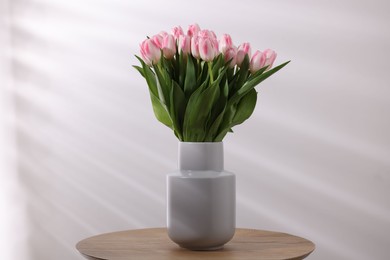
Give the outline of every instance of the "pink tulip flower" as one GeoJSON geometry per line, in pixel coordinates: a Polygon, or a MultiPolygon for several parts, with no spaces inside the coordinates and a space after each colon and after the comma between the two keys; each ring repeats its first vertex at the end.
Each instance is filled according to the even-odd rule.
{"type": "Polygon", "coordinates": [[[163,37],[167,35],[168,35],[168,33],[164,31],[162,31],[158,34],[161,35],[163,37]]]}
{"type": "Polygon", "coordinates": [[[201,58],[206,61],[210,61],[214,59],[219,53],[218,46],[218,41],[214,32],[209,30],[202,30],[198,33],[199,39],[199,53],[201,58]]]}
{"type": "Polygon", "coordinates": [[[155,35],[151,37],[152,40],[158,48],[161,48],[162,46],[163,36],[160,34],[156,35],[155,35]]]}
{"type": "Polygon", "coordinates": [[[178,27],[174,27],[172,30],[172,33],[176,41],[177,40],[178,40],[180,36],[184,36],[184,34],[183,30],[180,26],[176,26],[178,27]]]}
{"type": "Polygon", "coordinates": [[[195,35],[191,39],[191,53],[194,58],[198,59],[200,58],[199,49],[199,37],[195,35]]]}
{"type": "Polygon", "coordinates": [[[173,35],[169,34],[165,34],[167,35],[163,36],[162,47],[163,53],[165,58],[169,59],[173,58],[176,53],[176,43],[173,35]]]}
{"type": "Polygon", "coordinates": [[[213,31],[207,30],[202,30],[200,31],[199,31],[198,35],[199,37],[205,39],[203,38],[207,38],[209,39],[213,42],[213,46],[216,47],[217,53],[218,54],[219,52],[218,47],[219,43],[218,45],[218,40],[215,33],[213,31]]]}
{"type": "Polygon", "coordinates": [[[161,57],[161,51],[160,49],[152,39],[146,39],[141,43],[140,48],[141,56],[145,63],[149,65],[157,64],[161,57]]]}
{"type": "Polygon", "coordinates": [[[266,59],[265,58],[265,57],[261,51],[256,51],[252,57],[250,61],[250,70],[252,74],[254,73],[263,67],[264,67],[266,59]]]}
{"type": "Polygon", "coordinates": [[[227,49],[231,48],[233,45],[231,37],[229,34],[223,34],[219,42],[219,50],[221,53],[225,53],[227,49]]]}
{"type": "Polygon", "coordinates": [[[200,30],[200,29],[199,25],[195,23],[195,24],[190,25],[187,31],[187,35],[191,37],[197,36],[200,30]]]}
{"type": "Polygon", "coordinates": [[[232,47],[227,48],[224,53],[224,58],[225,62],[229,62],[227,61],[231,60],[229,66],[231,68],[233,68],[236,64],[236,58],[237,48],[234,46],[230,46],[232,47]]]}
{"type": "Polygon", "coordinates": [[[181,53],[186,54],[190,53],[191,51],[191,38],[189,36],[185,35],[181,35],[178,40],[178,48],[181,53]]]}
{"type": "Polygon", "coordinates": [[[251,57],[251,48],[249,43],[244,43],[238,47],[236,58],[236,62],[239,67],[240,67],[244,59],[246,54],[248,54],[249,57],[251,57]]]}
{"type": "Polygon", "coordinates": [[[217,37],[214,31],[210,31],[211,35],[212,35],[213,39],[217,40],[217,37]]]}
{"type": "Polygon", "coordinates": [[[198,34],[199,37],[204,38],[214,38],[215,34],[213,33],[209,30],[205,29],[201,30],[200,30],[198,34]]]}
{"type": "Polygon", "coordinates": [[[264,50],[263,54],[265,61],[265,62],[264,66],[268,66],[267,70],[269,70],[272,66],[277,56],[276,52],[270,49],[265,49],[267,50],[264,50]]]}
{"type": "Polygon", "coordinates": [[[199,40],[199,50],[200,58],[205,61],[212,61],[218,54],[218,48],[213,40],[214,39],[203,37],[205,38],[200,37],[199,40]]]}

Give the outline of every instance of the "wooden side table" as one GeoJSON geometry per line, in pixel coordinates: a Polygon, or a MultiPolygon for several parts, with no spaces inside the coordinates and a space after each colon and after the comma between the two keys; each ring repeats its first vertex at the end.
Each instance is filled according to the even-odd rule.
{"type": "Polygon", "coordinates": [[[315,249],[315,245],[310,241],[303,238],[284,233],[250,229],[237,229],[234,238],[220,250],[212,251],[192,251],[181,248],[174,243],[169,239],[165,228],[152,228],[148,229],[130,230],[97,235],[83,240],[77,243],[76,248],[82,255],[88,259],[127,260],[196,260],[202,259],[223,260],[293,260],[297,260],[305,258],[315,249]]]}

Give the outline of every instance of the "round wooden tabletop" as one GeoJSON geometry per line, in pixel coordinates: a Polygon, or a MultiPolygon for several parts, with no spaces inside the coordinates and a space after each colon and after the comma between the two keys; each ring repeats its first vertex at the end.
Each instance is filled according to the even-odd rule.
{"type": "Polygon", "coordinates": [[[168,238],[166,228],[152,228],[148,229],[130,230],[97,235],[83,240],[76,244],[76,248],[82,255],[88,259],[127,260],[133,259],[140,260],[193,260],[203,258],[203,259],[222,260],[288,260],[302,259],[306,257],[315,249],[315,245],[310,241],[303,238],[284,233],[250,229],[236,229],[236,233],[232,240],[225,245],[223,249],[212,251],[192,251],[181,248],[168,238]]]}

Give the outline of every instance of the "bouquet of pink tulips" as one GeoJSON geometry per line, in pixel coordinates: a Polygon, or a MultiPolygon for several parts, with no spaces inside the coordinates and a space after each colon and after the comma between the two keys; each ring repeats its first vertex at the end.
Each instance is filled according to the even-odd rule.
{"type": "Polygon", "coordinates": [[[140,46],[141,58],[137,56],[142,66],[134,66],[146,80],[148,85],[154,112],[156,117],[159,121],[172,129],[179,140],[185,142],[220,142],[233,127],[242,123],[251,116],[257,102],[257,93],[254,87],[267,78],[285,66],[288,62],[272,68],[277,54],[272,50],[256,51],[252,57],[250,43],[244,43],[236,47],[229,35],[225,34],[218,40],[214,32],[209,30],[201,30],[198,25],[190,25],[185,35],[181,27],[173,28],[172,33],[162,32],[143,41],[140,46]]]}

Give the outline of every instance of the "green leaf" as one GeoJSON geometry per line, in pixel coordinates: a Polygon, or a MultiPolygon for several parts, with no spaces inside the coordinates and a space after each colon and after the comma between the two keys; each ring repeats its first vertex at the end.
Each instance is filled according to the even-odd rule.
{"type": "Polygon", "coordinates": [[[136,55],[134,55],[139,61],[143,67],[145,65],[147,64],[143,61],[143,59],[136,55]]]}
{"type": "Polygon", "coordinates": [[[214,104],[216,99],[219,95],[220,90],[218,84],[213,84],[207,87],[208,81],[206,81],[192,94],[188,102],[185,113],[184,118],[183,129],[183,133],[184,141],[202,142],[206,136],[207,127],[207,123],[209,118],[210,112],[214,104]]]}
{"type": "Polygon", "coordinates": [[[153,71],[150,68],[140,57],[136,56],[135,56],[140,62],[142,66],[143,70],[144,77],[146,81],[150,91],[151,92],[156,96],[158,96],[157,84],[155,75],[153,71]]]}
{"type": "Polygon", "coordinates": [[[246,54],[242,63],[239,71],[238,72],[238,77],[235,83],[232,88],[232,94],[233,94],[239,90],[244,84],[247,80],[249,75],[249,70],[250,62],[248,54],[246,54]]]}
{"type": "Polygon", "coordinates": [[[215,142],[215,139],[218,134],[218,131],[223,120],[227,104],[228,94],[229,89],[228,85],[228,81],[226,78],[223,88],[222,87],[220,96],[213,109],[211,117],[211,122],[212,122],[209,127],[208,125],[208,130],[207,135],[205,141],[208,142],[215,142]]]}
{"type": "Polygon", "coordinates": [[[228,68],[226,67],[225,67],[221,69],[219,73],[217,78],[214,80],[213,85],[216,85],[214,86],[219,87],[219,85],[223,78],[226,78],[226,75],[225,75],[228,68]]]}
{"type": "Polygon", "coordinates": [[[201,60],[199,60],[195,58],[191,55],[188,56],[191,57],[195,68],[195,79],[198,79],[198,77],[201,73],[201,60]]]}
{"type": "Polygon", "coordinates": [[[155,115],[158,121],[162,123],[172,129],[172,121],[168,112],[165,102],[162,102],[159,97],[159,92],[161,92],[161,88],[157,86],[159,85],[158,80],[156,80],[156,75],[152,70],[140,57],[136,56],[136,57],[140,62],[142,66],[142,74],[141,71],[137,68],[141,68],[140,67],[134,66],[144,77],[149,87],[149,89],[153,110],[155,115]]]}
{"type": "Polygon", "coordinates": [[[230,125],[231,125],[235,114],[237,110],[237,103],[235,103],[227,102],[226,108],[225,109],[224,116],[220,124],[220,125],[217,136],[215,139],[215,141],[222,141],[222,140],[227,133],[231,127],[230,125]]]}
{"type": "MultiPolygon", "coordinates": [[[[226,109],[228,94],[228,86],[227,82],[226,77],[222,77],[225,79],[221,81],[220,92],[220,94],[215,103],[212,109],[207,127],[207,129],[210,129],[214,124],[214,128],[216,127],[215,122],[220,116],[222,112],[222,114],[224,113],[225,107],[226,109]],[[223,85],[222,82],[226,82],[223,85]]],[[[218,127],[218,128],[211,130],[208,131],[208,133],[207,138],[211,139],[216,133],[223,118],[223,115],[222,115],[222,119],[221,117],[218,123],[218,127]]]]}
{"type": "Polygon", "coordinates": [[[226,110],[225,115],[220,127],[218,135],[215,140],[217,141],[221,141],[230,129],[234,126],[243,122],[242,120],[244,119],[244,121],[252,114],[253,110],[250,105],[237,115],[238,111],[243,104],[248,103],[253,105],[257,104],[256,103],[253,92],[254,91],[254,87],[278,71],[290,62],[290,60],[268,71],[263,73],[260,71],[256,73],[246,81],[242,87],[229,99],[226,110]],[[246,95],[252,92],[249,96],[246,95]]]}
{"type": "Polygon", "coordinates": [[[181,66],[180,61],[180,54],[178,52],[177,45],[176,47],[176,52],[175,57],[173,62],[174,68],[174,80],[179,83],[179,84],[181,87],[180,82],[180,73],[181,69],[180,64],[181,66]]]}
{"type": "Polygon", "coordinates": [[[172,81],[172,85],[170,99],[171,97],[170,104],[171,102],[170,112],[173,123],[173,128],[174,130],[176,135],[180,141],[183,141],[182,127],[184,116],[184,115],[186,108],[186,99],[183,91],[177,83],[173,79],[172,81]]]}
{"type": "Polygon", "coordinates": [[[224,65],[224,59],[223,54],[219,54],[214,60],[212,63],[212,69],[213,77],[216,78],[218,77],[218,73],[220,70],[224,65]]]}
{"type": "Polygon", "coordinates": [[[184,92],[186,96],[187,97],[191,96],[191,95],[194,91],[196,87],[196,82],[195,67],[193,61],[191,57],[187,57],[187,64],[185,80],[184,85],[184,92]]]}
{"type": "Polygon", "coordinates": [[[205,142],[214,142],[214,140],[218,132],[218,130],[223,119],[226,106],[226,102],[224,107],[223,108],[220,114],[219,114],[215,120],[211,125],[207,134],[206,139],[205,137],[205,142]]]}
{"type": "Polygon", "coordinates": [[[180,86],[183,86],[186,74],[186,66],[187,58],[185,53],[184,55],[181,51],[178,58],[179,64],[179,80],[178,82],[180,86]]]}
{"type": "Polygon", "coordinates": [[[165,70],[165,74],[167,75],[169,80],[173,79],[174,77],[174,68],[173,59],[166,59],[163,55],[161,58],[161,65],[164,70],[165,70]]]}
{"type": "Polygon", "coordinates": [[[231,97],[234,93],[235,85],[239,75],[239,72],[237,73],[232,76],[231,77],[229,80],[229,97],[231,97]]]}
{"type": "Polygon", "coordinates": [[[251,79],[244,83],[244,85],[233,95],[229,101],[229,102],[233,103],[237,102],[246,94],[257,85],[278,71],[288,64],[291,61],[288,61],[274,68],[259,75],[252,77],[251,79]]]}
{"type": "Polygon", "coordinates": [[[234,68],[230,68],[229,65],[224,65],[228,67],[229,67],[226,73],[227,75],[228,83],[229,83],[233,80],[234,76],[234,68]]]}
{"type": "Polygon", "coordinates": [[[145,77],[144,74],[143,68],[135,65],[132,66],[143,76],[141,77],[145,77]]]}
{"type": "Polygon", "coordinates": [[[257,71],[253,74],[249,76],[247,81],[250,81],[257,77],[265,72],[268,66],[266,66],[262,68],[257,71]]]}
{"type": "Polygon", "coordinates": [[[161,66],[157,65],[153,65],[154,70],[156,74],[156,82],[158,94],[158,96],[162,103],[163,103],[168,107],[170,106],[169,101],[170,103],[170,94],[171,82],[168,76],[161,68],[161,66]]]}
{"type": "Polygon", "coordinates": [[[167,107],[161,102],[157,96],[156,96],[151,92],[150,91],[150,95],[152,103],[154,113],[158,121],[162,123],[172,129],[173,129],[173,125],[172,120],[167,110],[167,107]]]}
{"type": "Polygon", "coordinates": [[[209,78],[208,67],[208,63],[203,61],[202,61],[200,65],[200,71],[199,76],[197,80],[197,86],[199,86],[209,78]]]}
{"type": "Polygon", "coordinates": [[[232,121],[230,128],[234,126],[242,123],[249,118],[252,114],[256,105],[257,97],[257,93],[255,89],[253,89],[241,99],[237,106],[237,109],[232,121]]]}

